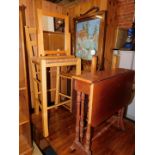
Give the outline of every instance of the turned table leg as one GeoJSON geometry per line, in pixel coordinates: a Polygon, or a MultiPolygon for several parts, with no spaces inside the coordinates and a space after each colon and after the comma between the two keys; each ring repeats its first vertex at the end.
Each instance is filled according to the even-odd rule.
{"type": "Polygon", "coordinates": [[[76,118],[76,122],[75,135],[75,139],[71,147],[70,146],[71,151],[75,150],[74,142],[75,143],[79,143],[80,141],[80,111],[81,97],[81,92],[77,91],[77,102],[76,103],[77,107],[76,118]]]}
{"type": "Polygon", "coordinates": [[[91,139],[91,125],[89,124],[88,123],[86,133],[86,137],[85,150],[86,151],[88,155],[91,155],[90,147],[91,143],[90,145],[91,139]]]}
{"type": "Polygon", "coordinates": [[[83,136],[84,132],[83,134],[84,130],[84,105],[85,95],[86,94],[82,93],[81,98],[81,111],[80,124],[80,140],[82,143],[83,136]]]}
{"type": "Polygon", "coordinates": [[[92,154],[91,151],[91,122],[92,112],[92,108],[93,94],[93,86],[92,84],[90,88],[90,92],[88,106],[87,121],[88,119],[87,123],[86,136],[86,140],[84,148],[86,153],[88,154],[86,155],[91,155],[92,154]]]}
{"type": "Polygon", "coordinates": [[[118,111],[118,127],[122,129],[120,130],[125,130],[123,119],[124,112],[125,108],[124,107],[122,108],[118,111]]]}
{"type": "Polygon", "coordinates": [[[77,109],[76,122],[76,134],[75,141],[78,142],[79,142],[79,130],[80,126],[79,128],[80,116],[80,106],[81,96],[81,92],[78,91],[77,94],[77,109]]]}

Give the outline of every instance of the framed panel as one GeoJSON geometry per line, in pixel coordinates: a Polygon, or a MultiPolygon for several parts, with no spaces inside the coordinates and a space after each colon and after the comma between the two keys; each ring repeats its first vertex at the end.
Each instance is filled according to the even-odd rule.
{"type": "Polygon", "coordinates": [[[99,12],[89,16],[84,16],[84,18],[80,17],[75,19],[75,31],[74,50],[74,55],[81,58],[83,63],[83,67],[91,66],[89,65],[91,62],[93,54],[94,56],[95,54],[98,58],[98,69],[102,69],[103,67],[103,61],[104,47],[104,43],[105,37],[104,39],[105,33],[105,12],[99,12]]]}
{"type": "Polygon", "coordinates": [[[92,19],[86,20],[85,21],[77,22],[76,27],[76,42],[75,55],[80,58],[86,60],[91,60],[93,55],[95,55],[97,53],[98,49],[99,33],[100,23],[100,19],[96,18],[92,19]]]}

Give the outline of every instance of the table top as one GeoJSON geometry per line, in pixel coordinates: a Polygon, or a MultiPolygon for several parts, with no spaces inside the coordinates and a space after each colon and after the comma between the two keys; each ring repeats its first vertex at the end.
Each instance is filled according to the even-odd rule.
{"type": "Polygon", "coordinates": [[[116,69],[101,71],[99,71],[95,73],[94,74],[89,72],[90,73],[83,73],[82,75],[74,76],[73,75],[73,79],[79,80],[85,82],[89,83],[93,83],[97,82],[111,78],[115,77],[128,72],[133,72],[135,71],[131,70],[120,68],[114,68],[116,69]]]}

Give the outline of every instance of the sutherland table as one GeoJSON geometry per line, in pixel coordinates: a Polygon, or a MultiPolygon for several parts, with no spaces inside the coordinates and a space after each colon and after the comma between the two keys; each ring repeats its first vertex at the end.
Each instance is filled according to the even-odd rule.
{"type": "Polygon", "coordinates": [[[134,71],[130,70],[122,69],[113,69],[115,70],[97,72],[93,74],[91,73],[86,73],[79,76],[73,76],[73,92],[76,92],[76,101],[77,99],[76,106],[76,136],[72,146],[71,145],[71,150],[78,149],[79,149],[83,150],[83,154],[90,155],[91,153],[91,142],[93,137],[91,137],[91,129],[96,127],[106,120],[111,116],[118,112],[117,122],[119,127],[121,127],[121,129],[124,129],[123,119],[124,107],[130,103],[131,98],[133,94],[133,89],[132,91],[134,79],[134,71]],[[86,111],[85,108],[86,108],[85,101],[85,95],[89,96],[88,106],[86,111]],[[85,127],[84,119],[87,121],[86,125],[85,127]],[[85,112],[87,115],[87,119],[85,119],[85,112]],[[85,130],[86,127],[86,132],[85,130]]]}

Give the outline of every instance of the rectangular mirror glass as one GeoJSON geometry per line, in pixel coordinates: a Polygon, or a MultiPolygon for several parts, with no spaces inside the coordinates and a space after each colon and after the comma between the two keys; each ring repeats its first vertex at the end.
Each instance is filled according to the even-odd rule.
{"type": "Polygon", "coordinates": [[[53,17],[47,16],[43,16],[42,20],[43,24],[43,29],[44,45],[44,50],[59,51],[63,51],[65,46],[64,45],[64,19],[53,17]]]}

